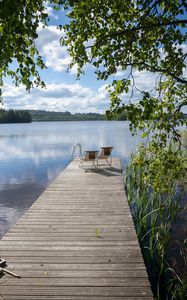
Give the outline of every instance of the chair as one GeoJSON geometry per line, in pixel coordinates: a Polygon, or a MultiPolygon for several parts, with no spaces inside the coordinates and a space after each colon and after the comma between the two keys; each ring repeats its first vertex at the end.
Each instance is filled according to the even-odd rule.
{"type": "Polygon", "coordinates": [[[112,166],[112,158],[111,154],[114,147],[102,147],[101,146],[100,151],[98,155],[98,159],[101,160],[106,160],[107,164],[110,166],[112,166]]]}
{"type": "Polygon", "coordinates": [[[83,166],[83,163],[86,162],[92,162],[92,166],[95,168],[99,167],[98,166],[98,155],[99,151],[95,151],[91,150],[93,151],[86,150],[88,151],[84,151],[84,153],[80,160],[80,166],[84,167],[83,166]]]}

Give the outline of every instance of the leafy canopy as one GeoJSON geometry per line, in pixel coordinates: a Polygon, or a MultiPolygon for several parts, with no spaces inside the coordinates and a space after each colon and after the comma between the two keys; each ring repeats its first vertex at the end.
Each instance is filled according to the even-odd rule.
{"type": "Polygon", "coordinates": [[[186,56],[184,44],[187,36],[186,30],[187,18],[186,19],[187,6],[186,1],[182,0],[153,0],[128,1],[112,0],[104,0],[106,1],[94,0],[80,1],[74,0],[22,0],[15,2],[11,0],[2,0],[0,3],[0,37],[1,41],[0,58],[0,82],[2,87],[4,76],[11,76],[15,84],[23,83],[28,90],[35,84],[44,84],[41,80],[38,70],[45,67],[36,47],[35,40],[38,36],[37,29],[40,23],[47,25],[49,18],[46,8],[47,5],[51,5],[54,9],[67,8],[70,22],[64,26],[66,33],[65,39],[62,39],[62,44],[66,45],[72,58],[72,64],[78,64],[78,75],[80,75],[84,67],[88,62],[93,64],[96,69],[98,79],[106,79],[110,76],[115,74],[119,69],[127,72],[123,80],[114,80],[112,88],[114,94],[111,93],[111,107],[113,114],[118,113],[118,110],[121,105],[121,100],[117,95],[135,88],[135,84],[133,74],[134,69],[141,71],[146,70],[153,72],[157,72],[165,76],[170,76],[178,83],[186,84],[187,82],[183,72],[186,56]]]}
{"type": "Polygon", "coordinates": [[[187,104],[186,51],[187,47],[186,43],[187,33],[186,29],[187,23],[187,5],[185,0],[139,0],[135,1],[107,0],[103,1],[97,0],[83,1],[65,0],[64,4],[68,7],[70,22],[64,26],[66,36],[61,40],[62,44],[67,46],[69,53],[72,58],[72,67],[75,62],[78,66],[78,77],[84,70],[84,66],[90,62],[95,68],[98,79],[105,80],[116,74],[119,70],[124,72],[123,78],[118,80],[114,79],[109,87],[111,106],[107,116],[116,116],[124,111],[127,113],[128,118],[131,122],[130,126],[133,133],[139,130],[143,131],[142,137],[146,139],[142,150],[140,148],[141,160],[134,158],[134,162],[141,167],[148,165],[144,180],[153,185],[155,189],[167,190],[169,176],[166,176],[171,169],[173,181],[183,175],[181,168],[181,146],[180,135],[177,129],[180,125],[186,125],[181,109],[187,104]],[[152,84],[151,91],[138,90],[134,73],[136,71],[147,71],[158,74],[157,78],[152,84]],[[178,142],[177,148],[172,146],[178,142]],[[179,165],[179,168],[172,167],[179,165]],[[157,173],[158,168],[161,173],[157,173]]]}
{"type": "Polygon", "coordinates": [[[0,97],[2,91],[3,81],[4,77],[8,76],[12,78],[13,82],[17,85],[21,83],[25,85],[27,90],[29,90],[35,85],[39,85],[44,86],[44,83],[41,79],[38,70],[44,68],[45,66],[41,57],[39,54],[35,44],[35,39],[38,37],[37,30],[39,23],[47,24],[48,19],[48,15],[46,11],[46,6],[50,3],[55,8],[59,7],[60,1],[56,0],[51,1],[35,0],[21,0],[17,1],[9,0],[1,0],[0,3],[0,76],[0,97]]]}
{"type": "Polygon", "coordinates": [[[186,28],[187,24],[187,6],[186,1],[180,0],[152,0],[132,0],[126,1],[114,0],[102,1],[98,0],[82,1],[65,0],[64,3],[70,11],[68,14],[70,21],[64,28],[66,32],[66,37],[62,39],[62,44],[67,46],[69,53],[72,58],[72,67],[75,62],[78,66],[78,76],[83,72],[83,68],[87,63],[91,63],[96,69],[96,73],[99,79],[108,79],[111,75],[115,75],[119,69],[124,71],[124,78],[119,80],[113,80],[110,89],[111,107],[110,114],[116,116],[124,110],[128,112],[132,126],[137,129],[143,129],[150,125],[149,118],[160,120],[164,117],[164,123],[170,123],[173,128],[177,125],[176,119],[181,119],[180,111],[183,106],[187,104],[186,93],[187,79],[185,76],[186,58],[187,54],[185,51],[187,48],[186,42],[187,34],[186,28]],[[133,74],[134,70],[143,71],[148,71],[159,74],[159,77],[151,88],[156,90],[156,97],[152,97],[153,93],[151,94],[145,91],[139,91],[139,96],[136,96],[137,104],[132,101],[134,90],[136,90],[136,80],[133,74]],[[130,93],[131,97],[124,102],[120,96],[124,94],[130,93]],[[175,114],[167,121],[168,114],[175,114]]]}
{"type": "Polygon", "coordinates": [[[59,25],[59,28],[64,28],[65,32],[61,40],[62,45],[66,45],[72,60],[71,66],[78,64],[78,77],[83,72],[85,64],[89,63],[94,66],[98,79],[105,80],[116,74],[120,70],[125,72],[122,79],[113,81],[109,88],[111,103],[111,107],[108,116],[116,116],[125,111],[131,123],[131,128],[133,132],[140,129],[144,131],[143,137],[148,137],[150,132],[155,133],[152,137],[153,144],[164,148],[169,136],[175,141],[180,139],[176,127],[185,123],[180,109],[187,104],[186,91],[187,87],[186,68],[187,45],[185,44],[187,36],[187,5],[185,0],[131,0],[127,1],[115,0],[88,0],[84,1],[78,0],[22,0],[15,2],[11,0],[1,0],[0,5],[0,40],[1,44],[0,53],[0,89],[3,85],[3,79],[7,76],[11,77],[15,85],[23,83],[28,91],[35,85],[45,86],[39,75],[39,69],[45,67],[44,63],[36,48],[35,41],[38,36],[37,29],[41,22],[46,27],[49,19],[45,6],[50,5],[55,9],[66,8],[69,21],[65,26],[59,25]],[[157,82],[153,82],[152,90],[156,93],[138,90],[139,94],[134,95],[136,88],[136,79],[133,74],[135,70],[142,71],[149,71],[158,74],[157,82]],[[123,102],[124,94],[129,95],[123,102]]]}
{"type": "Polygon", "coordinates": [[[114,0],[102,1],[98,0],[82,1],[71,1],[63,1],[71,7],[71,11],[68,15],[70,19],[70,23],[65,26],[67,32],[67,36],[64,42],[68,47],[70,54],[81,69],[87,62],[91,62],[98,69],[97,73],[99,78],[103,79],[107,79],[109,75],[116,73],[119,66],[125,71],[129,66],[141,70],[149,70],[153,72],[160,72],[166,75],[170,75],[180,82],[187,83],[182,74],[182,70],[185,66],[184,61],[185,56],[180,46],[185,42],[187,36],[184,30],[187,23],[185,16],[187,9],[187,4],[183,1],[178,0],[160,1],[140,0],[136,1],[132,0],[126,1],[114,0]]]}
{"type": "Polygon", "coordinates": [[[67,0],[63,2],[72,10],[68,14],[70,21],[65,27],[66,33],[66,38],[61,41],[66,45],[73,60],[72,65],[75,63],[79,66],[78,72],[80,74],[84,65],[89,62],[93,64],[99,79],[106,79],[111,75],[116,74],[119,69],[127,72],[127,77],[120,81],[114,81],[114,85],[118,94],[123,91],[127,92],[132,81],[134,69],[141,71],[146,70],[159,73],[166,76],[170,76],[180,83],[187,84],[187,80],[183,74],[183,68],[185,68],[185,63],[186,53],[183,52],[187,36],[186,28],[187,22],[187,5],[185,1],[171,0],[162,1],[156,0],[140,0],[136,1],[132,0],[127,1],[113,0],[99,1],[101,0],[79,1],[67,0]]]}

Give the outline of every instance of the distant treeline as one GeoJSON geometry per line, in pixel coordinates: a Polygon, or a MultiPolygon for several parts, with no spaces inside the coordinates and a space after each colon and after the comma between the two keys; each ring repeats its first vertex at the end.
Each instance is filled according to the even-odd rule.
{"type": "MultiPolygon", "coordinates": [[[[8,110],[0,109],[0,123],[29,123],[33,121],[39,121],[37,122],[44,121],[86,121],[103,120],[107,120],[107,118],[105,114],[93,113],[78,113],[72,114],[68,111],[64,112],[59,112],[36,110],[14,110],[12,109],[8,110]]],[[[117,118],[116,120],[123,121],[127,120],[127,114],[124,110],[117,118]]],[[[187,119],[187,114],[184,113],[184,118],[187,119]]]]}
{"type": "Polygon", "coordinates": [[[20,110],[14,110],[12,109],[8,110],[0,109],[0,123],[28,123],[32,122],[32,118],[30,113],[28,111],[20,110]]]}
{"type": "Polygon", "coordinates": [[[104,114],[92,113],[80,113],[72,114],[69,112],[68,111],[64,112],[59,112],[35,110],[29,110],[28,112],[30,113],[32,117],[32,121],[78,121],[97,120],[106,120],[106,116],[104,114]]]}
{"type": "MultiPolygon", "coordinates": [[[[69,111],[63,112],[46,111],[40,110],[14,110],[12,109],[8,110],[0,109],[0,123],[29,123],[33,121],[39,121],[37,122],[44,121],[86,121],[103,120],[107,120],[107,118],[105,114],[93,113],[79,113],[71,114],[69,111]]],[[[127,117],[126,112],[122,112],[117,118],[116,120],[127,120],[127,117]]]]}

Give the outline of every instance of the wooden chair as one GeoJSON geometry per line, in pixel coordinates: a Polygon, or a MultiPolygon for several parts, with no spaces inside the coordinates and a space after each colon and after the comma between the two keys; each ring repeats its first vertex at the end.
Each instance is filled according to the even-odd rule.
{"type": "MultiPolygon", "coordinates": [[[[84,153],[80,160],[80,166],[83,167],[84,162],[92,162],[92,165],[91,166],[97,169],[98,165],[98,155],[99,151],[97,150],[98,151],[93,151],[87,150],[85,151],[84,152],[84,153]]],[[[87,164],[87,168],[88,170],[88,166],[87,164]]]]}
{"type": "MultiPolygon", "coordinates": [[[[98,160],[105,160],[109,166],[112,166],[112,158],[111,154],[114,147],[102,147],[101,146],[100,151],[98,155],[98,160]]],[[[100,165],[99,161],[98,162],[100,165]]]]}

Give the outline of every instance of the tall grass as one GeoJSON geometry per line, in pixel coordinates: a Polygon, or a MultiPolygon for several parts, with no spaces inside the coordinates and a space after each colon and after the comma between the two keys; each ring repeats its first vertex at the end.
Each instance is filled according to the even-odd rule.
{"type": "MultiPolygon", "coordinates": [[[[187,293],[187,280],[177,274],[176,270],[171,267],[168,258],[168,254],[171,241],[171,230],[176,218],[182,209],[180,204],[181,194],[181,189],[180,184],[175,181],[171,184],[171,182],[168,182],[169,189],[165,192],[155,191],[150,185],[146,185],[145,180],[145,175],[147,166],[142,167],[132,163],[126,170],[126,187],[128,199],[132,211],[135,227],[149,275],[154,295],[159,299],[171,299],[184,300],[187,293]]],[[[185,252],[181,250],[182,259],[185,261],[185,252]]],[[[132,155],[132,162],[134,159],[137,154],[132,155]]]]}

